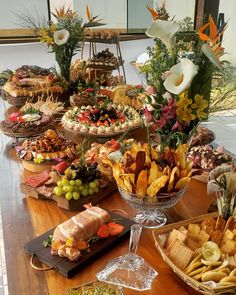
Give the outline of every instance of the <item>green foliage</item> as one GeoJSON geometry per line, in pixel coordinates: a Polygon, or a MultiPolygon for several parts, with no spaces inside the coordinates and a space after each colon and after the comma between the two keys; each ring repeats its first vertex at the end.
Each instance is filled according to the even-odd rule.
{"type": "Polygon", "coordinates": [[[146,74],[147,76],[147,84],[153,86],[157,89],[159,93],[163,93],[165,92],[164,87],[163,85],[164,81],[161,77],[162,75],[174,65],[176,60],[176,56],[171,56],[166,47],[160,40],[156,39],[155,40],[155,45],[153,48],[149,47],[147,49],[150,59],[148,63],[141,68],[141,72],[146,74]]]}

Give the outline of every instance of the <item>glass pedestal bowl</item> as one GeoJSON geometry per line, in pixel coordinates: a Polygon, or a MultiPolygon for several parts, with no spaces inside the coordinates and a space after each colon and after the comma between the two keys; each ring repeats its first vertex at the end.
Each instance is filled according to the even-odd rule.
{"type": "Polygon", "coordinates": [[[187,186],[177,192],[167,193],[158,193],[155,197],[151,198],[147,196],[141,197],[135,194],[126,191],[118,186],[118,189],[122,197],[129,205],[137,210],[136,215],[132,218],[135,222],[140,224],[142,227],[149,228],[157,228],[163,226],[167,222],[167,218],[163,212],[168,209],[175,205],[180,199],[183,195],[185,191],[187,186]]]}

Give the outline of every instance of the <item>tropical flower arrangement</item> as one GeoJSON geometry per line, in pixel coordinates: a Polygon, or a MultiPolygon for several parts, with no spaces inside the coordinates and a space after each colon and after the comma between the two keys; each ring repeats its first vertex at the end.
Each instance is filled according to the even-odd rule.
{"type": "Polygon", "coordinates": [[[190,139],[199,123],[203,120],[207,119],[209,105],[212,74],[217,68],[222,70],[223,66],[219,59],[224,54],[224,49],[221,45],[221,37],[226,27],[226,23],[218,30],[212,17],[209,15],[209,21],[201,27],[198,31],[191,34],[191,39],[189,39],[189,31],[187,41],[180,32],[180,27],[178,23],[172,20],[168,20],[169,16],[165,8],[165,0],[160,8],[155,9],[148,7],[153,17],[153,21],[146,31],[147,36],[154,38],[155,44],[154,48],[148,48],[149,61],[142,67],[142,71],[147,75],[147,87],[146,92],[148,96],[145,106],[144,112],[147,124],[152,136],[156,138],[163,146],[167,146],[175,148],[180,144],[187,143],[190,139]]]}
{"type": "Polygon", "coordinates": [[[97,26],[104,25],[99,18],[97,19],[98,16],[93,17],[90,12],[88,6],[87,6],[86,10],[88,22],[83,24],[83,20],[78,14],[78,13],[71,10],[70,8],[66,9],[64,5],[57,10],[54,11],[56,12],[51,14],[56,18],[56,22],[51,22],[48,24],[44,19],[40,20],[35,19],[29,15],[25,15],[19,16],[23,22],[24,25],[30,26],[34,28],[37,35],[39,36],[40,42],[45,43],[52,53],[53,52],[55,54],[55,58],[59,66],[60,70],[60,74],[66,81],[70,81],[70,67],[72,58],[77,52],[81,46],[83,40],[85,28],[93,27],[97,26]]]}

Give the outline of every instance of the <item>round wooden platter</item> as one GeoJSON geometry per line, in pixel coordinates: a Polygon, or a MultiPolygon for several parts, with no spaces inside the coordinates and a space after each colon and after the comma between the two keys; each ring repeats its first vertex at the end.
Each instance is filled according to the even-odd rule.
{"type": "Polygon", "coordinates": [[[58,164],[58,162],[54,161],[46,161],[39,164],[34,162],[34,161],[29,160],[31,161],[22,160],[22,162],[24,169],[28,170],[28,171],[36,173],[40,173],[46,170],[51,170],[52,166],[58,164]]]}
{"type": "Polygon", "coordinates": [[[86,136],[98,138],[111,138],[119,136],[127,132],[131,132],[138,129],[142,127],[140,123],[139,125],[134,126],[134,127],[123,130],[121,130],[117,132],[108,133],[104,134],[98,134],[86,132],[75,131],[71,129],[67,128],[62,125],[65,130],[74,134],[82,136],[86,136]]]}
{"type": "Polygon", "coordinates": [[[40,135],[48,129],[48,126],[44,128],[42,128],[42,130],[35,132],[36,131],[22,133],[12,132],[3,131],[2,129],[2,132],[3,134],[9,137],[16,138],[25,138],[38,136],[40,135]]]}
{"type": "Polygon", "coordinates": [[[33,100],[33,102],[37,100],[37,98],[35,98],[27,96],[22,96],[14,97],[4,91],[2,91],[3,98],[4,96],[6,101],[7,99],[7,102],[11,105],[19,107],[24,105],[29,99],[33,100]]]}

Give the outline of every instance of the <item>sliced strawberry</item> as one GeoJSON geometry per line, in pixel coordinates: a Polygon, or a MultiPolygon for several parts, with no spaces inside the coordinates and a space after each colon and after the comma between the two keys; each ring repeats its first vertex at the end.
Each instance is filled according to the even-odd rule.
{"type": "Polygon", "coordinates": [[[101,238],[108,238],[109,236],[109,232],[107,224],[102,224],[102,225],[99,229],[97,233],[97,236],[101,238]]]}
{"type": "Polygon", "coordinates": [[[8,118],[10,121],[17,121],[17,119],[21,114],[21,112],[13,112],[15,113],[11,113],[8,118]]]}
{"type": "Polygon", "coordinates": [[[110,236],[114,236],[118,235],[124,230],[124,226],[114,222],[109,222],[108,225],[108,229],[110,236]]]}

